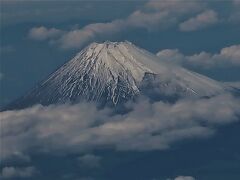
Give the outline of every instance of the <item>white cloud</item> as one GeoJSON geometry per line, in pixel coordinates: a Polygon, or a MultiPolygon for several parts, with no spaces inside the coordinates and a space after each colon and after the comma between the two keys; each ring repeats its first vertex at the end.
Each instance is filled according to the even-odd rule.
{"type": "Polygon", "coordinates": [[[220,56],[224,58],[229,59],[231,60],[233,64],[239,64],[240,66],[240,45],[232,45],[234,46],[227,47],[222,49],[219,55],[220,56]]]}
{"type": "Polygon", "coordinates": [[[165,180],[196,180],[194,177],[190,176],[178,176],[174,178],[169,178],[165,180]]]}
{"type": "Polygon", "coordinates": [[[90,168],[95,168],[100,167],[100,165],[101,157],[91,154],[86,154],[83,156],[81,156],[77,158],[80,164],[80,166],[90,168]]]}
{"type": "MultiPolygon", "coordinates": [[[[147,2],[143,8],[135,11],[126,18],[124,19],[118,19],[105,23],[95,23],[87,25],[83,28],[71,30],[63,34],[62,37],[54,42],[64,49],[75,48],[79,48],[83,46],[92,41],[96,41],[98,39],[104,38],[111,39],[114,35],[122,32],[126,30],[129,30],[137,28],[141,28],[149,30],[155,30],[155,29],[171,27],[179,22],[179,18],[187,14],[197,12],[205,7],[202,2],[194,2],[184,3],[180,0],[174,0],[170,2],[164,1],[151,1],[147,2]]],[[[46,28],[44,31],[42,26],[42,31],[46,32],[46,28]]],[[[39,39],[48,39],[43,37],[39,39]]],[[[42,34],[47,34],[45,33],[39,33],[42,34]]]]}
{"type": "Polygon", "coordinates": [[[49,28],[49,29],[43,26],[39,27],[35,27],[31,29],[30,28],[29,35],[28,33],[29,38],[36,40],[43,41],[41,40],[46,40],[52,38],[56,38],[60,36],[60,35],[64,32],[60,30],[55,28],[49,28]]]}
{"type": "Polygon", "coordinates": [[[201,52],[197,54],[190,55],[188,56],[183,54],[177,49],[168,49],[162,50],[157,53],[157,55],[160,59],[171,62],[176,63],[182,64],[182,65],[195,67],[206,68],[226,67],[233,66],[240,66],[240,45],[231,45],[233,46],[226,47],[222,49],[221,49],[219,53],[213,54],[205,52],[201,52]]]}
{"type": "Polygon", "coordinates": [[[179,176],[174,179],[175,180],[195,180],[195,178],[191,176],[179,176]]]}
{"type": "Polygon", "coordinates": [[[1,154],[3,159],[9,158],[16,152],[27,154],[32,153],[32,148],[40,152],[47,152],[51,153],[58,152],[66,153],[79,152],[85,152],[105,146],[112,147],[118,150],[133,150],[137,151],[154,150],[158,150],[168,148],[176,141],[192,138],[204,138],[213,134],[215,130],[215,125],[221,125],[239,120],[238,117],[240,113],[240,100],[227,95],[220,95],[209,99],[189,99],[181,100],[174,104],[159,102],[151,103],[147,100],[141,100],[139,103],[131,105],[132,111],[126,114],[117,114],[113,115],[109,109],[97,110],[94,105],[89,104],[49,106],[47,107],[38,106],[18,111],[9,111],[1,112],[1,127],[2,125],[1,139],[3,146],[1,154]]]}
{"type": "Polygon", "coordinates": [[[56,42],[60,47],[64,49],[81,47],[100,36],[102,37],[105,36],[109,36],[116,33],[120,32],[124,29],[126,25],[124,21],[120,20],[116,20],[109,23],[98,23],[90,24],[86,26],[81,29],[75,29],[70,31],[66,33],[58,40],[56,42]]]}
{"type": "Polygon", "coordinates": [[[4,179],[22,178],[29,178],[35,175],[37,172],[36,168],[32,166],[28,166],[30,167],[4,167],[1,172],[1,176],[0,177],[2,177],[4,179]]]}
{"type": "Polygon", "coordinates": [[[219,21],[218,16],[216,12],[212,10],[207,10],[199,14],[195,17],[188,19],[190,20],[185,21],[179,25],[179,29],[182,31],[193,31],[205,28],[209,26],[211,26],[215,24],[219,21]]]}
{"type": "MultiPolygon", "coordinates": [[[[193,31],[205,28],[213,25],[220,22],[218,14],[216,11],[209,9],[209,5],[207,2],[193,1],[186,2],[181,0],[163,1],[158,1],[150,0],[141,8],[136,10],[127,17],[122,19],[116,19],[105,23],[93,23],[85,26],[81,28],[73,29],[67,31],[63,31],[55,28],[37,27],[34,28],[30,31],[29,36],[36,40],[48,40],[53,43],[64,49],[68,49],[81,48],[91,42],[104,39],[108,39],[109,40],[114,39],[115,35],[125,31],[133,30],[138,28],[145,29],[151,31],[173,27],[178,25],[181,31],[193,31]],[[180,22],[184,18],[191,16],[189,19],[181,23],[180,22]]],[[[238,11],[228,18],[231,19],[236,19],[238,11]]],[[[238,3],[238,1],[233,1],[236,9],[238,3]]],[[[224,18],[220,21],[225,21],[224,18]]]]}

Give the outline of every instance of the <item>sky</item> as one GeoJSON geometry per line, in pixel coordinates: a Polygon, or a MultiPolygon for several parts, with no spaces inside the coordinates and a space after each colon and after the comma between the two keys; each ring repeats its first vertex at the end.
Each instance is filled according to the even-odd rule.
{"type": "Polygon", "coordinates": [[[1,0],[1,72],[1,105],[7,104],[25,93],[39,82],[45,78],[58,67],[70,59],[85,46],[92,42],[102,42],[107,40],[114,41],[122,41],[127,40],[132,42],[136,45],[168,59],[174,59],[186,67],[209,76],[220,81],[238,81],[240,76],[239,71],[239,45],[240,37],[239,33],[240,28],[239,23],[239,1],[219,1],[221,2],[197,1],[181,2],[175,1],[163,1],[159,2],[155,1],[71,1],[57,1],[52,0],[48,1],[1,0]],[[228,55],[233,51],[235,55],[228,55]],[[166,51],[163,50],[169,50],[166,58],[166,51]],[[182,64],[183,59],[188,60],[182,64]],[[174,58],[170,56],[179,56],[174,58]]]}
{"type": "MultiPolygon", "coordinates": [[[[3,162],[0,166],[1,170],[0,177],[6,179],[80,179],[144,179],[155,180],[236,179],[240,177],[239,171],[240,163],[240,144],[233,138],[239,135],[239,129],[240,101],[227,93],[207,100],[182,100],[173,105],[160,102],[151,103],[145,97],[135,104],[131,104],[134,110],[123,116],[116,115],[112,116],[110,109],[99,110],[92,104],[85,103],[73,106],[68,105],[44,107],[40,105],[19,111],[2,112],[1,128],[2,140],[4,147],[0,149],[3,162]]],[[[126,1],[110,0],[106,1],[100,0],[91,1],[63,0],[0,0],[1,35],[0,44],[0,106],[3,106],[22,96],[64,63],[71,59],[82,49],[93,42],[116,41],[128,41],[157,55],[160,59],[176,64],[222,82],[240,83],[240,0],[223,1],[165,0],[126,1]]]]}

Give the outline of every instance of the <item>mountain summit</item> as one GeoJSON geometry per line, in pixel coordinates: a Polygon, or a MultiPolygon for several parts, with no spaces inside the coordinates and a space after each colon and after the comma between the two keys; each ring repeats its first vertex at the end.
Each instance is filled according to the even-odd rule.
{"type": "Polygon", "coordinates": [[[224,90],[219,83],[202,75],[189,71],[179,66],[176,66],[160,60],[157,56],[137,47],[129,42],[106,42],[102,43],[92,43],[76,55],[73,59],[69,61],[53,73],[30,92],[18,100],[13,103],[10,107],[19,108],[26,107],[35,104],[41,104],[46,105],[58,103],[74,102],[78,102],[83,100],[110,103],[114,105],[133,98],[141,93],[141,92],[162,97],[175,96],[190,96],[194,97],[211,96],[224,90]]]}

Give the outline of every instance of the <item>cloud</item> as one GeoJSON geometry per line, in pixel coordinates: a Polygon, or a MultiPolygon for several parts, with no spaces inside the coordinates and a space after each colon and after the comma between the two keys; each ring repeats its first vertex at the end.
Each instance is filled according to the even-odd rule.
{"type": "Polygon", "coordinates": [[[229,59],[231,60],[233,64],[237,64],[240,65],[240,45],[232,45],[234,46],[227,47],[222,49],[219,55],[220,56],[224,58],[229,59]]]}
{"type": "MultiPolygon", "coordinates": [[[[37,106],[31,108],[18,111],[7,111],[1,113],[1,128],[1,141],[4,145],[0,155],[3,157],[8,156],[19,152],[23,153],[25,150],[29,150],[40,145],[41,147],[41,151],[46,151],[56,149],[60,150],[64,147],[62,143],[65,142],[69,147],[79,143],[74,141],[81,141],[82,138],[83,143],[88,140],[89,136],[85,131],[92,126],[99,120],[100,121],[105,117],[106,109],[103,111],[98,111],[94,105],[86,104],[82,104],[75,106],[69,106],[65,105],[61,106],[51,106],[47,107],[37,106]],[[80,132],[83,131],[82,136],[78,135],[82,133],[80,132]],[[10,121],[6,120],[8,119],[13,119],[10,121]]],[[[79,142],[80,146],[84,145],[79,142]]]]}
{"type": "Polygon", "coordinates": [[[177,49],[167,49],[159,51],[157,54],[158,57],[163,60],[176,63],[181,64],[185,66],[196,67],[198,67],[206,69],[210,68],[223,67],[240,66],[240,45],[236,44],[238,45],[233,45],[228,47],[222,48],[219,53],[214,54],[205,52],[202,52],[188,56],[183,54],[177,49]]]}
{"type": "Polygon", "coordinates": [[[137,10],[132,13],[127,17],[123,19],[119,19],[113,20],[109,22],[103,23],[93,23],[85,26],[79,29],[70,30],[62,35],[62,36],[54,42],[64,49],[80,48],[92,41],[95,41],[99,39],[111,39],[115,35],[127,30],[132,30],[137,28],[144,29],[151,31],[159,29],[171,27],[177,24],[180,18],[181,17],[192,13],[197,12],[204,8],[204,3],[198,2],[192,2],[184,3],[179,0],[174,0],[170,2],[164,1],[150,1],[145,4],[142,8],[137,10]]]}
{"type": "Polygon", "coordinates": [[[217,13],[213,10],[207,10],[199,14],[195,17],[190,18],[189,20],[185,21],[179,25],[179,29],[182,31],[193,31],[205,28],[209,26],[211,26],[215,24],[219,21],[217,13]]]}
{"type": "MultiPolygon", "coordinates": [[[[80,152],[85,153],[91,150],[106,147],[124,151],[131,150],[135,151],[158,150],[169,148],[173,143],[184,139],[199,138],[204,138],[212,135],[215,131],[217,126],[232,122],[238,121],[240,112],[240,100],[227,95],[221,95],[208,99],[187,99],[178,101],[173,104],[158,102],[151,103],[148,99],[142,99],[137,103],[127,105],[132,110],[125,114],[114,114],[111,110],[107,109],[98,110],[95,105],[89,104],[67,105],[47,106],[49,107],[37,106],[22,110],[1,112],[1,139],[3,146],[1,154],[2,158],[6,160],[11,157],[14,153],[19,152],[24,154],[39,153],[43,152],[48,153],[67,153],[80,152]]],[[[82,159],[89,160],[89,156],[82,159]]]]}
{"type": "Polygon", "coordinates": [[[232,10],[228,19],[228,20],[230,23],[234,23],[239,24],[240,22],[240,1],[238,0],[233,0],[231,1],[232,3],[232,10]]]}
{"type": "Polygon", "coordinates": [[[126,24],[121,20],[116,20],[109,23],[98,23],[90,24],[86,26],[81,29],[76,29],[69,31],[66,33],[59,39],[55,42],[62,48],[65,49],[81,47],[90,42],[94,40],[98,37],[101,36],[101,37],[106,36],[110,36],[112,35],[120,32],[123,31],[126,26],[126,24]]]}
{"type": "Polygon", "coordinates": [[[80,164],[80,166],[90,168],[95,168],[100,167],[100,165],[101,157],[91,154],[87,154],[83,156],[77,158],[80,164]]]}
{"type": "Polygon", "coordinates": [[[37,172],[36,168],[32,166],[28,166],[30,167],[4,167],[1,172],[1,176],[0,177],[2,177],[4,179],[22,178],[29,178],[35,175],[37,172]]]}
{"type": "Polygon", "coordinates": [[[195,178],[191,176],[179,176],[175,178],[173,179],[175,180],[195,180],[195,178]]]}
{"type": "Polygon", "coordinates": [[[194,177],[190,176],[178,176],[174,178],[169,178],[166,180],[196,180],[194,177]]]}
{"type": "MultiPolygon", "coordinates": [[[[180,0],[164,1],[157,1],[151,0],[147,2],[140,8],[131,13],[130,15],[125,18],[120,18],[106,22],[92,23],[80,28],[77,28],[64,31],[54,28],[49,29],[45,27],[41,27],[42,30],[38,29],[40,32],[32,36],[37,40],[48,40],[52,43],[63,49],[76,49],[81,48],[91,42],[96,41],[100,41],[104,39],[112,40],[116,35],[121,33],[125,31],[129,31],[137,29],[144,29],[148,31],[153,31],[175,27],[179,27],[179,30],[187,32],[194,31],[209,27],[214,25],[220,22],[225,22],[227,17],[220,20],[218,13],[222,13],[215,10],[209,9],[209,3],[205,2],[195,1],[190,1],[188,2],[180,0]],[[57,31],[63,32],[55,36],[51,36],[49,31],[57,31]],[[48,35],[40,35],[42,34],[50,34],[48,35]],[[183,20],[187,18],[184,22],[183,20]]],[[[233,17],[229,17],[229,19],[234,19],[235,16],[232,14],[233,17]]],[[[234,4],[237,4],[237,1],[234,1],[234,4]]]]}
{"type": "Polygon", "coordinates": [[[8,165],[10,163],[27,163],[31,162],[31,157],[27,155],[20,152],[16,152],[18,151],[14,152],[11,156],[7,161],[8,165]]]}
{"type": "Polygon", "coordinates": [[[227,87],[238,89],[240,90],[240,82],[224,82],[224,85],[225,83],[227,87]]]}
{"type": "Polygon", "coordinates": [[[46,40],[52,38],[56,38],[60,36],[63,32],[64,31],[54,28],[49,28],[49,29],[45,27],[41,26],[42,27],[35,27],[31,29],[30,28],[29,35],[28,33],[29,38],[36,40],[43,41],[41,40],[46,40]]]}
{"type": "Polygon", "coordinates": [[[77,29],[70,31],[66,33],[56,42],[60,47],[64,49],[75,48],[80,48],[87,44],[88,43],[96,40],[100,38],[110,38],[114,35],[124,31],[136,28],[153,29],[158,26],[159,26],[161,21],[165,21],[164,23],[170,22],[170,18],[168,22],[166,19],[167,14],[164,12],[151,14],[142,12],[143,11],[136,11],[130,15],[127,19],[120,19],[116,20],[106,23],[96,23],[90,24],[86,26],[81,29],[77,29]]]}

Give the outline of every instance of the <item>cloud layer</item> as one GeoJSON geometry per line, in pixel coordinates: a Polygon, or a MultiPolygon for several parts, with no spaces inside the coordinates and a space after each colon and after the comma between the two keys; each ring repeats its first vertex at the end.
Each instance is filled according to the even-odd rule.
{"type": "Polygon", "coordinates": [[[66,30],[61,34],[62,30],[54,28],[47,28],[43,26],[32,28],[29,32],[29,36],[36,40],[48,40],[55,44],[62,49],[70,49],[81,48],[91,42],[106,39],[111,40],[122,32],[140,29],[144,29],[151,32],[152,31],[162,30],[170,28],[177,28],[181,31],[187,32],[199,30],[221,23],[234,23],[238,22],[238,15],[239,5],[238,1],[233,1],[229,2],[230,6],[232,5],[232,9],[229,15],[224,14],[216,8],[212,10],[212,6],[206,1],[184,1],[180,0],[160,1],[149,0],[141,7],[137,9],[127,16],[128,17],[115,19],[107,22],[100,22],[89,24],[80,28],[66,30]],[[56,39],[56,34],[61,36],[56,39]]]}
{"type": "Polygon", "coordinates": [[[77,158],[81,167],[84,168],[96,168],[100,167],[101,157],[99,156],[97,156],[93,154],[84,154],[86,155],[77,158]]]}
{"type": "MultiPolygon", "coordinates": [[[[171,1],[150,1],[145,4],[142,8],[135,11],[127,17],[123,19],[118,19],[105,23],[95,23],[87,25],[79,29],[70,30],[65,33],[57,40],[55,42],[58,46],[64,49],[75,48],[80,48],[92,41],[95,41],[100,38],[109,39],[114,35],[127,30],[137,29],[135,28],[145,29],[149,31],[168,28],[173,26],[177,24],[183,16],[193,13],[201,11],[205,7],[204,3],[198,2],[190,2],[184,3],[178,0],[171,1]]],[[[54,28],[52,29],[48,29],[41,26],[40,39],[46,36],[42,35],[45,34],[49,38],[48,34],[52,31],[61,31],[54,28]]],[[[32,28],[29,33],[29,36],[31,36],[32,32],[40,29],[32,28]]]]}
{"type": "Polygon", "coordinates": [[[195,178],[191,176],[179,176],[174,179],[175,180],[195,180],[195,178]]]}
{"type": "Polygon", "coordinates": [[[49,29],[45,27],[41,26],[42,27],[36,27],[32,28],[29,32],[29,38],[36,40],[40,40],[39,41],[55,38],[59,37],[59,36],[64,32],[60,30],[55,28],[49,28],[49,29]]]}
{"type": "Polygon", "coordinates": [[[169,178],[165,180],[196,180],[194,177],[190,176],[178,176],[174,178],[169,178]]]}
{"type": "Polygon", "coordinates": [[[163,60],[180,64],[187,66],[204,68],[205,69],[211,68],[222,67],[240,66],[240,45],[239,44],[235,45],[234,45],[221,49],[219,53],[213,54],[205,52],[202,52],[188,56],[183,54],[177,49],[168,49],[162,50],[157,53],[157,56],[159,56],[159,58],[163,60]]]}
{"type": "Polygon", "coordinates": [[[25,167],[14,167],[10,166],[12,167],[5,167],[2,169],[0,177],[4,179],[22,178],[29,178],[33,176],[37,173],[37,169],[36,171],[35,167],[31,166],[25,167]]]}
{"type": "Polygon", "coordinates": [[[240,113],[240,101],[228,95],[221,95],[208,99],[202,99],[198,100],[190,99],[180,100],[174,104],[170,104],[161,102],[150,103],[147,99],[143,99],[139,103],[128,105],[131,110],[128,114],[113,114],[110,109],[97,110],[95,106],[91,104],[68,105],[50,106],[46,107],[38,106],[22,110],[1,112],[1,139],[3,146],[1,154],[2,158],[7,159],[18,153],[24,154],[45,152],[52,153],[86,152],[89,150],[106,147],[110,147],[119,150],[133,150],[137,151],[154,150],[159,150],[169,148],[171,144],[182,139],[201,138],[207,137],[213,134],[217,125],[238,121],[238,117],[240,113]]]}
{"type": "Polygon", "coordinates": [[[182,31],[193,31],[205,28],[209,26],[211,26],[215,24],[219,21],[218,18],[218,16],[216,12],[212,10],[208,10],[199,14],[195,17],[191,18],[190,19],[183,22],[179,25],[179,29],[182,31]]]}

